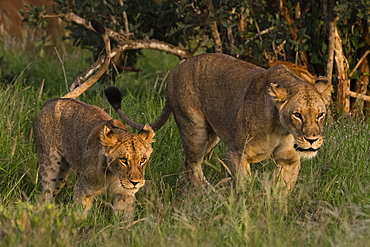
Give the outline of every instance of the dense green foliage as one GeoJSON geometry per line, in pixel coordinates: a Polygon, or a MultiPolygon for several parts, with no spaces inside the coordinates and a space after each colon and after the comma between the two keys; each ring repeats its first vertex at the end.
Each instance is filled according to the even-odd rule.
{"type": "MultiPolygon", "coordinates": [[[[72,176],[65,187],[58,196],[56,205],[38,203],[39,189],[37,171],[37,162],[31,126],[34,116],[44,101],[65,93],[65,79],[69,85],[85,66],[86,54],[81,51],[71,51],[67,47],[63,63],[54,55],[41,58],[39,54],[17,53],[5,49],[1,51],[9,74],[15,75],[10,81],[1,76],[0,86],[0,106],[2,113],[0,120],[0,235],[0,246],[117,246],[331,246],[368,246],[370,233],[370,144],[370,123],[346,118],[333,119],[329,117],[326,126],[326,141],[316,158],[303,161],[298,183],[288,202],[288,209],[266,182],[271,174],[273,166],[272,162],[264,162],[253,165],[255,178],[248,191],[238,192],[227,183],[211,191],[197,191],[180,180],[185,175],[181,170],[184,157],[177,128],[172,118],[157,132],[153,155],[146,175],[147,185],[137,193],[138,203],[134,222],[128,222],[114,216],[108,203],[111,199],[104,196],[98,198],[87,218],[83,219],[72,199],[74,177],[72,176]]],[[[163,84],[168,71],[176,65],[177,59],[158,52],[144,51],[144,56],[137,61],[144,70],[143,74],[128,73],[121,76],[113,83],[124,91],[123,106],[128,115],[140,122],[147,123],[155,119],[164,103],[163,84]]],[[[224,148],[221,143],[215,150],[209,164],[205,168],[207,177],[214,186],[226,175],[218,158],[224,159],[224,148]]],[[[80,97],[82,101],[99,106],[117,118],[101,92],[113,82],[104,85],[98,84],[80,97]]]]}
{"type": "MultiPolygon", "coordinates": [[[[369,2],[365,0],[347,1],[349,0],[333,1],[306,0],[302,1],[294,0],[278,1],[200,0],[128,0],[124,1],[114,0],[102,1],[98,0],[84,1],[56,0],[55,13],[63,13],[72,12],[88,20],[95,19],[105,26],[122,33],[129,31],[134,39],[155,39],[183,47],[193,54],[200,51],[215,52],[215,37],[211,27],[215,24],[220,39],[222,52],[267,66],[269,60],[282,60],[309,67],[310,71],[319,75],[324,75],[327,61],[328,43],[328,22],[336,18],[349,66],[353,68],[358,60],[369,46],[366,42],[370,18],[368,8],[369,2]],[[328,5],[326,10],[324,6],[325,1],[328,5]]],[[[75,24],[69,24],[67,28],[71,31],[69,35],[76,45],[93,50],[95,54],[102,49],[103,44],[98,36],[82,27],[75,24]]],[[[34,25],[44,25],[45,19],[39,18],[43,13],[42,9],[31,7],[30,13],[23,13],[27,21],[34,25]]],[[[127,61],[130,66],[135,62],[136,55],[131,54],[127,61]]]]}

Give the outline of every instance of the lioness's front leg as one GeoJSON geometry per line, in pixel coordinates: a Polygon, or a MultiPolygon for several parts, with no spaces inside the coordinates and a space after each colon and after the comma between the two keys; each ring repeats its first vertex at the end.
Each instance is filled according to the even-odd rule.
{"type": "Polygon", "coordinates": [[[243,189],[245,188],[246,182],[250,180],[251,176],[250,164],[248,162],[244,157],[243,152],[229,148],[227,151],[227,159],[230,170],[235,181],[237,187],[243,189]]]}
{"type": "Polygon", "coordinates": [[[188,176],[191,183],[197,187],[200,187],[209,186],[209,184],[202,170],[202,162],[200,161],[196,161],[190,162],[187,157],[185,161],[185,166],[188,168],[190,168],[188,176]]]}
{"type": "Polygon", "coordinates": [[[209,184],[204,175],[202,169],[202,164],[204,160],[206,155],[210,150],[216,144],[218,140],[216,135],[212,132],[210,132],[209,127],[204,117],[200,112],[195,110],[190,109],[187,111],[176,112],[178,113],[176,115],[174,114],[181,136],[182,142],[185,152],[186,157],[185,161],[185,165],[188,170],[189,168],[189,178],[191,183],[197,187],[207,187],[209,184]]]}
{"type": "Polygon", "coordinates": [[[277,160],[277,164],[274,170],[273,175],[273,182],[277,181],[277,188],[283,188],[286,194],[290,192],[294,187],[298,177],[298,175],[300,168],[300,158],[298,154],[294,151],[292,151],[292,153],[284,158],[281,158],[277,160]]]}

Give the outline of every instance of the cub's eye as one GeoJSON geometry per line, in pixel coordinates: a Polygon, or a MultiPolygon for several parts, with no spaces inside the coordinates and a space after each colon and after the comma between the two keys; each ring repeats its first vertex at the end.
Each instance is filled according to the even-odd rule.
{"type": "Polygon", "coordinates": [[[144,165],[144,164],[147,160],[147,158],[142,158],[140,161],[140,165],[144,165]]]}
{"type": "Polygon", "coordinates": [[[300,113],[296,112],[297,113],[293,113],[293,117],[294,117],[301,120],[302,119],[302,115],[300,113]]]}
{"type": "Polygon", "coordinates": [[[127,163],[127,159],[125,158],[119,158],[119,162],[124,165],[127,166],[128,164],[127,163]]]}
{"type": "Polygon", "coordinates": [[[317,119],[322,119],[325,115],[324,111],[323,113],[319,113],[317,116],[317,119]]]}

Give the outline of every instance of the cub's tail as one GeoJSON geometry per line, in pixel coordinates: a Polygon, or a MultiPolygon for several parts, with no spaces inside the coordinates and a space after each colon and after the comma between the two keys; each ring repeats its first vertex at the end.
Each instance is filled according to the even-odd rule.
{"type": "Polygon", "coordinates": [[[100,34],[104,42],[105,46],[105,58],[100,70],[99,70],[85,82],[76,88],[72,91],[63,96],[62,98],[76,98],[86,91],[89,88],[103,75],[108,68],[110,62],[111,52],[110,41],[107,33],[104,27],[98,22],[92,19],[91,24],[94,29],[95,29],[98,34],[100,34]]]}
{"type": "MultiPolygon", "coordinates": [[[[126,116],[121,107],[122,95],[119,89],[115,87],[110,87],[105,90],[105,94],[108,100],[111,105],[115,110],[123,121],[124,122],[130,126],[138,130],[142,130],[143,129],[145,125],[143,124],[138,123],[126,116]]],[[[168,102],[168,100],[167,99],[164,107],[159,117],[152,123],[150,125],[154,131],[155,131],[161,128],[165,123],[168,119],[172,112],[171,108],[168,102]]]]}

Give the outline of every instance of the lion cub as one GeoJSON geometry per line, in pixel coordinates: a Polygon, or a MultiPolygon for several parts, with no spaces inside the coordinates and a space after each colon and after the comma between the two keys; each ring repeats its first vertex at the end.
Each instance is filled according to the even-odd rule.
{"type": "Polygon", "coordinates": [[[96,22],[92,22],[93,27],[103,36],[106,47],[106,54],[103,66],[95,75],[79,87],[63,97],[47,101],[37,114],[34,123],[34,132],[39,164],[42,190],[42,198],[46,201],[52,201],[64,185],[72,169],[77,173],[77,181],[74,188],[74,198],[85,207],[85,212],[91,208],[94,197],[108,190],[114,197],[114,209],[121,211],[127,216],[132,216],[134,209],[135,193],[145,184],[144,173],[152,150],[151,143],[153,142],[154,130],[147,124],[139,134],[131,133],[122,122],[114,119],[107,113],[98,107],[87,104],[72,98],[77,97],[87,89],[86,84],[93,85],[108,68],[110,57],[110,49],[109,40],[103,27],[96,22]]]}

